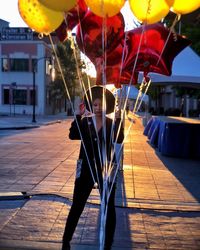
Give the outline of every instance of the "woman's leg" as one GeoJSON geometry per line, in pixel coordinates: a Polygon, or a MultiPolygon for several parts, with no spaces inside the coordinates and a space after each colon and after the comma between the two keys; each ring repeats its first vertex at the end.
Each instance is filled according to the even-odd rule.
{"type": "Polygon", "coordinates": [[[63,236],[63,250],[65,249],[65,246],[69,245],[69,243],[71,240],[76,227],[79,219],[83,210],[87,200],[89,196],[94,184],[93,184],[92,180],[89,180],[92,178],[85,178],[81,177],[77,179],[76,178],[75,184],[73,197],[73,201],[66,223],[65,230],[63,236]]]}
{"type": "Polygon", "coordinates": [[[116,219],[115,202],[115,184],[112,189],[112,190],[108,203],[107,218],[106,220],[105,243],[104,249],[108,250],[111,249],[112,244],[113,242],[115,230],[116,224],[116,219]]]}

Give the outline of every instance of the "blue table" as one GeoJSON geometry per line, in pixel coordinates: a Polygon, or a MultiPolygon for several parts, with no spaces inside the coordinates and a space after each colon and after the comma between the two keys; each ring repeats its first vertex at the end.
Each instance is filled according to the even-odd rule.
{"type": "Polygon", "coordinates": [[[175,157],[194,158],[200,158],[200,120],[180,117],[173,117],[157,116],[153,116],[149,121],[146,126],[144,130],[144,134],[148,137],[149,141],[152,146],[156,147],[161,154],[175,157]]]}

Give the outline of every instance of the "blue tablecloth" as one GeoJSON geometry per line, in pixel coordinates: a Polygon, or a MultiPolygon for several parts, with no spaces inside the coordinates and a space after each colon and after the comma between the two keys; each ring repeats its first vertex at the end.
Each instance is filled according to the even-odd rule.
{"type": "Polygon", "coordinates": [[[148,137],[150,144],[155,147],[164,155],[172,156],[176,157],[193,158],[200,158],[200,120],[194,120],[185,118],[171,117],[152,117],[147,124],[144,130],[144,134],[148,137]]]}

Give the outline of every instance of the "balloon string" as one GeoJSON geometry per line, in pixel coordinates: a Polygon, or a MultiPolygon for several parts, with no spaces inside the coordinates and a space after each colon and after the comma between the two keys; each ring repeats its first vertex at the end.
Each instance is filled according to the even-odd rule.
{"type": "MultiPolygon", "coordinates": [[[[127,39],[127,31],[125,34],[123,47],[122,54],[122,62],[120,66],[120,75],[119,80],[120,80],[122,73],[123,67],[125,56],[126,43],[127,39]]],[[[121,109],[123,101],[121,100],[123,99],[122,96],[122,91],[120,91],[120,95],[119,100],[120,100],[119,104],[119,108],[121,109]]]]}
{"type": "MultiPolygon", "coordinates": [[[[118,152],[119,156],[124,145],[124,141],[125,141],[128,135],[133,124],[134,123],[131,123],[128,128],[126,133],[124,137],[123,143],[122,143],[118,152]]],[[[114,183],[118,173],[120,165],[120,162],[117,162],[117,166],[110,190],[109,195],[109,197],[112,190],[114,183]]],[[[143,99],[145,95],[146,94],[151,83],[151,79],[150,79],[147,84],[145,91],[143,95],[143,99]]],[[[138,49],[138,51],[135,62],[133,69],[135,69],[135,66],[138,58],[139,48],[141,47],[141,43],[142,35],[140,38],[140,43],[138,49]]],[[[172,33],[172,28],[174,28],[174,27],[177,22],[177,20],[175,20],[172,26],[171,31],[172,33]]],[[[140,107],[142,100],[142,98],[140,102],[140,103],[137,109],[137,111],[140,107]]],[[[164,47],[163,50],[160,56],[159,61],[161,57],[164,50],[164,47]]],[[[170,34],[169,33],[168,38],[166,42],[168,41],[169,39],[170,34]]],[[[180,18],[180,16],[178,16],[178,21],[180,18]]],[[[130,80],[129,87],[131,82],[130,80]]],[[[165,42],[165,47],[166,45],[166,44],[165,42]]],[[[134,71],[135,70],[131,71],[134,72],[134,71]]],[[[141,84],[144,85],[144,83],[141,84]]],[[[138,95],[140,95],[139,92],[138,95]]],[[[159,62],[158,60],[158,62],[157,65],[159,62]]],[[[134,108],[136,111],[135,107],[134,108]]],[[[125,105],[124,106],[125,108],[125,105]]]]}
{"type": "MultiPolygon", "coordinates": [[[[102,133],[103,141],[101,150],[100,148],[100,142],[97,127],[96,123],[96,119],[94,115],[92,118],[93,118],[93,122],[95,127],[95,130],[97,138],[98,151],[101,164],[102,168],[102,172],[104,168],[104,170],[105,171],[106,165],[107,165],[106,162],[107,161],[106,156],[107,155],[106,152],[107,152],[106,147],[106,106],[105,90],[103,87],[103,109],[102,120],[103,128],[102,133]]],[[[89,93],[91,98],[90,99],[92,100],[91,88],[89,88],[89,93]]],[[[104,43],[102,43],[102,50],[104,53],[104,43]]],[[[99,178],[98,173],[97,171],[97,176],[99,180],[99,178]]],[[[82,40],[83,47],[84,47],[84,43],[82,40]]],[[[82,39],[83,39],[83,36],[81,35],[82,39]]],[[[81,33],[82,34],[82,30],[81,29],[81,33]]],[[[104,172],[102,173],[104,174],[106,172],[104,172]]],[[[102,35],[103,37],[105,36],[103,35],[102,35]]],[[[105,85],[104,83],[103,85],[105,85]]],[[[85,49],[84,50],[85,52],[85,49]]],[[[99,186],[100,188],[100,185],[99,186]]]]}
{"type": "MultiPolygon", "coordinates": [[[[118,161],[115,167],[115,172],[114,170],[113,177],[111,183],[111,187],[109,189],[107,200],[109,200],[112,190],[114,186],[114,184],[116,181],[117,176],[119,171],[120,166],[120,162],[118,161]]],[[[124,134],[124,139],[120,146],[118,153],[118,157],[121,154],[122,150],[124,147],[124,143],[127,139],[128,134],[129,134],[132,127],[133,126],[133,122],[131,122],[127,130],[126,131],[125,136],[124,134]]],[[[110,167],[110,172],[113,171],[113,167],[114,167],[113,165],[111,169],[110,167]]],[[[114,146],[116,147],[116,142],[114,146]]]]}
{"type": "Polygon", "coordinates": [[[102,250],[104,249],[105,239],[106,223],[108,207],[108,201],[109,203],[108,194],[108,180],[106,177],[103,182],[103,190],[101,202],[101,208],[100,225],[100,232],[99,236],[100,246],[100,250],[102,250]]]}
{"type": "MultiPolygon", "coordinates": [[[[106,130],[103,130],[103,136],[104,140],[103,140],[105,143],[102,144],[102,148],[100,151],[100,142],[98,133],[96,125],[96,120],[94,115],[93,117],[92,117],[95,128],[97,138],[98,146],[98,150],[99,156],[101,163],[102,166],[106,167],[107,166],[106,151],[107,153],[106,147],[106,130]],[[101,153],[102,151],[102,155],[101,153]],[[104,157],[101,157],[102,156],[104,157]]],[[[102,117],[104,126],[102,127],[105,128],[106,128],[106,111],[104,111],[104,113],[102,117]]],[[[106,105],[105,98],[105,89],[103,89],[103,105],[104,109],[102,110],[106,110],[105,105],[106,105]]],[[[80,29],[82,42],[84,51],[85,51],[85,49],[83,39],[83,35],[82,28],[80,29]]],[[[97,179],[99,187],[100,187],[99,178],[96,163],[95,165],[96,173],[97,175],[97,179]]],[[[90,99],[92,100],[91,88],[89,88],[89,89],[90,99]]],[[[105,41],[103,44],[103,50],[101,51],[104,51],[105,45],[104,47],[105,41]]],[[[92,108],[90,107],[89,106],[90,112],[92,112],[92,108]]],[[[86,97],[89,103],[90,103],[88,99],[89,98],[87,95],[86,97]]],[[[74,50],[75,52],[75,46],[73,46],[74,50]]],[[[77,65],[78,63],[78,61],[76,59],[77,65]]],[[[79,67],[76,69],[79,70],[79,67]]],[[[93,143],[92,141],[91,139],[91,143],[93,143]]],[[[86,89],[85,92],[86,94],[86,89]]],[[[76,58],[76,54],[75,57],[76,58]]],[[[81,26],[81,23],[80,24],[81,26]]],[[[104,35],[103,36],[104,38],[104,35]]],[[[101,193],[101,190],[100,191],[101,193]]]]}
{"type": "MultiPolygon", "coordinates": [[[[108,201],[110,196],[110,195],[112,191],[112,189],[116,180],[117,176],[120,166],[120,161],[118,161],[115,167],[115,169],[113,177],[111,184],[111,188],[109,190],[108,197],[108,201]]],[[[131,129],[133,125],[133,122],[131,122],[125,133],[123,141],[120,146],[117,157],[118,159],[121,153],[122,153],[122,149],[124,148],[124,143],[127,139],[128,134],[129,134],[131,129]]],[[[115,153],[116,151],[116,144],[117,144],[115,141],[114,148],[115,153]]],[[[111,169],[110,167],[110,174],[112,170],[113,172],[113,165],[111,169]]]]}
{"type": "MultiPolygon", "coordinates": [[[[79,7],[78,10],[78,18],[80,30],[81,41],[83,48],[83,56],[85,57],[86,52],[85,51],[84,41],[83,37],[83,33],[82,24],[80,18],[79,7]]],[[[91,89],[91,83],[89,78],[87,74],[87,78],[88,88],[91,89]]],[[[89,68],[88,65],[90,63],[86,62],[88,63],[84,62],[86,63],[86,67],[87,69],[89,68]]],[[[90,109],[90,113],[92,109],[91,110],[90,104],[88,100],[88,99],[87,100],[89,104],[90,109]]],[[[90,94],[90,98],[91,96],[91,91],[89,92],[90,94]]],[[[84,92],[85,94],[85,91],[84,92]]],[[[89,98],[87,97],[86,98],[89,98]]],[[[91,99],[92,101],[92,98],[91,99]]]]}
{"type": "MultiPolygon", "coordinates": [[[[89,98],[86,93],[87,93],[85,87],[83,80],[82,81],[80,70],[78,66],[78,60],[76,51],[76,47],[74,43],[73,37],[69,35],[70,40],[73,45],[72,46],[73,51],[76,64],[77,69],[77,73],[79,77],[79,82],[81,83],[84,90],[85,95],[87,99],[87,102],[90,103],[89,98]]],[[[101,162],[101,157],[100,146],[98,133],[94,116],[92,116],[93,121],[97,138],[98,146],[98,148],[99,158],[101,162]]],[[[97,181],[99,188],[99,192],[101,192],[100,187],[100,183],[99,179],[97,166],[96,161],[96,159],[94,159],[95,163],[95,169],[97,177],[97,181]]],[[[90,132],[89,136],[91,144],[93,145],[92,148],[94,154],[94,146],[93,144],[91,131],[88,132],[90,132]]],[[[92,107],[90,107],[90,112],[92,112],[92,107]]],[[[90,98],[91,96],[91,89],[89,89],[90,91],[90,98]]]]}
{"type": "MultiPolygon", "coordinates": [[[[121,126],[124,126],[124,120],[125,110],[127,103],[130,91],[130,87],[133,80],[133,78],[136,66],[137,61],[139,56],[139,52],[141,47],[142,40],[144,33],[144,31],[145,27],[143,26],[142,32],[142,36],[141,34],[139,44],[136,56],[136,61],[135,59],[134,65],[132,71],[131,78],[128,85],[127,95],[126,95],[123,105],[121,105],[122,107],[122,115],[123,119],[121,119],[117,133],[116,140],[117,142],[117,139],[119,135],[121,126]]],[[[116,142],[115,143],[114,148],[114,152],[116,152],[116,142]]],[[[111,173],[113,167],[112,167],[110,168],[109,169],[109,173],[111,173]]],[[[121,152],[122,147],[123,148],[122,146],[118,154],[119,156],[121,152]]],[[[112,163],[112,159],[111,161],[110,165],[112,163]]],[[[119,93],[122,94],[122,92],[119,93]]],[[[126,87],[125,90],[126,92],[126,87]]],[[[123,146],[123,143],[122,144],[123,146]]],[[[113,156],[114,158],[114,155],[113,156]]]]}
{"type": "MultiPolygon", "coordinates": [[[[89,107],[87,108],[89,108],[89,112],[91,112],[92,114],[93,110],[92,112],[92,107],[91,107],[89,99],[92,101],[91,85],[90,80],[87,74],[88,91],[89,95],[90,96],[86,95],[85,95],[89,107]]],[[[82,24],[80,20],[80,16],[79,18],[79,22],[80,32],[81,41],[83,49],[83,56],[86,52],[85,51],[85,47],[84,43],[83,36],[82,24]]],[[[97,129],[95,120],[93,119],[94,124],[97,138],[98,141],[99,142],[99,138],[97,129]]],[[[86,89],[84,84],[84,93],[86,94],[86,89]]],[[[86,68],[88,66],[87,62],[86,64],[86,68]]],[[[99,150],[99,157],[100,156],[100,149],[99,150]]],[[[99,144],[98,142],[98,146],[99,146],[99,144]]],[[[99,158],[101,159],[101,157],[100,157],[99,158]]]]}
{"type": "Polygon", "coordinates": [[[139,44],[137,51],[137,52],[135,60],[132,71],[131,78],[128,85],[128,89],[127,93],[128,92],[125,99],[123,109],[123,113],[125,113],[125,109],[127,105],[127,103],[129,96],[131,83],[132,83],[135,72],[136,66],[138,60],[140,48],[141,48],[142,40],[144,36],[145,25],[143,25],[142,29],[142,33],[140,37],[139,44]]]}
{"type": "MultiPolygon", "coordinates": [[[[102,134],[103,132],[104,143],[102,143],[102,148],[103,164],[103,168],[105,172],[106,174],[108,170],[107,167],[108,163],[107,165],[108,160],[106,156],[107,154],[107,147],[106,124],[106,109],[108,104],[106,102],[105,88],[103,90],[103,100],[102,119],[103,127],[102,134]]],[[[106,50],[107,38],[106,34],[107,22],[107,18],[105,17],[103,17],[102,28],[102,46],[103,64],[103,83],[104,87],[106,87],[107,82],[106,75],[106,68],[107,64],[106,57],[106,50]]],[[[104,7],[102,1],[102,8],[104,7]]],[[[111,133],[112,135],[112,130],[111,133]]]]}
{"type": "MultiPolygon", "coordinates": [[[[71,36],[71,32],[69,32],[68,35],[71,42],[75,60],[76,62],[78,78],[79,78],[79,81],[83,90],[83,92],[86,98],[87,102],[89,105],[89,110],[92,114],[92,107],[90,105],[89,97],[91,101],[92,99],[92,97],[90,84],[90,80],[87,74],[87,80],[89,88],[89,95],[90,96],[86,95],[86,90],[84,82],[81,77],[80,69],[78,65],[78,62],[76,50],[76,46],[75,46],[73,37],[71,36]]],[[[98,133],[96,127],[96,122],[94,121],[94,117],[92,117],[95,128],[98,143],[98,147],[99,157],[101,161],[101,159],[100,146],[98,133]]],[[[80,29],[81,41],[83,45],[83,50],[85,53],[85,48],[83,40],[83,34],[82,27],[81,25],[79,12],[78,11],[79,21],[80,29]]],[[[100,188],[99,177],[100,176],[97,175],[97,181],[100,188]]],[[[96,175],[97,173],[98,175],[97,167],[97,166],[95,163],[95,167],[96,175]]],[[[93,143],[91,137],[91,133],[90,135],[91,143],[93,143]]]]}
{"type": "MultiPolygon", "coordinates": [[[[130,91],[130,87],[133,80],[134,75],[137,62],[139,56],[139,52],[141,47],[142,41],[144,34],[145,25],[143,25],[142,34],[141,34],[138,48],[137,52],[136,57],[132,71],[131,78],[129,82],[128,87],[127,94],[125,99],[124,104],[122,111],[122,116],[124,117],[125,112],[125,108],[127,104],[128,98],[130,91]]],[[[113,187],[114,183],[116,179],[117,174],[119,170],[120,162],[117,162],[117,166],[114,174],[114,178],[113,178],[110,191],[108,195],[108,197],[109,197],[113,187]]],[[[125,135],[123,142],[122,142],[118,153],[118,157],[120,155],[124,145],[124,142],[130,131],[131,127],[133,123],[132,122],[128,129],[125,135]]],[[[120,123],[117,133],[117,138],[118,138],[120,130],[120,126],[122,126],[123,120],[121,120],[120,123]]],[[[115,141],[114,148],[114,152],[116,152],[116,145],[117,143],[115,141]]],[[[113,169],[113,165],[109,170],[109,175],[113,169]]],[[[117,139],[116,140],[117,142],[117,139]]]]}
{"type": "MultiPolygon", "coordinates": [[[[111,186],[108,193],[108,197],[107,200],[109,200],[112,190],[114,186],[114,184],[116,180],[119,170],[120,166],[120,162],[118,161],[114,172],[113,179],[111,183],[111,186]]],[[[122,150],[124,147],[124,142],[127,141],[127,137],[130,132],[131,129],[133,125],[133,123],[132,121],[126,131],[123,142],[121,143],[118,153],[119,156],[121,154],[122,150]]]]}
{"type": "Polygon", "coordinates": [[[145,84],[145,88],[146,86],[144,93],[143,93],[139,104],[136,110],[137,113],[138,111],[139,110],[143,100],[151,84],[151,79],[146,83],[145,84]]]}
{"type": "MultiPolygon", "coordinates": [[[[113,150],[111,154],[111,158],[110,162],[108,166],[108,175],[110,176],[112,169],[112,163],[114,159],[115,156],[117,160],[118,158],[116,155],[116,146],[120,131],[122,125],[123,128],[124,124],[124,119],[125,109],[123,106],[123,92],[121,87],[119,97],[117,92],[115,100],[115,110],[116,112],[116,108],[120,109],[118,110],[122,110],[122,114],[121,115],[122,119],[121,119],[118,130],[117,130],[115,142],[113,142],[114,136],[113,138],[114,128],[114,122],[116,118],[115,116],[115,111],[114,113],[114,116],[112,120],[112,128],[111,130],[112,132],[110,136],[110,144],[113,145],[113,150]],[[118,107],[117,106],[117,101],[120,100],[119,104],[118,102],[118,107]]],[[[122,56],[122,62],[120,66],[120,77],[121,77],[125,55],[126,41],[127,37],[127,33],[125,33],[124,43],[123,47],[122,56]]]]}
{"type": "MultiPolygon", "coordinates": [[[[106,223],[107,219],[107,215],[108,203],[106,199],[108,196],[108,179],[109,167],[107,151],[107,137],[106,116],[106,106],[109,105],[106,101],[105,90],[107,89],[104,89],[103,94],[103,104],[102,117],[104,126],[103,127],[102,134],[103,132],[104,143],[102,143],[102,155],[104,159],[103,160],[103,192],[101,200],[101,215],[100,234],[100,238],[99,236],[100,244],[100,250],[104,250],[105,239],[106,223]]],[[[103,84],[105,87],[107,83],[106,74],[106,69],[107,63],[106,59],[107,35],[106,31],[107,27],[106,22],[107,24],[107,18],[105,17],[103,18],[102,27],[102,45],[103,63],[102,68],[103,73],[102,75],[103,79],[103,84]]],[[[109,141],[109,145],[111,145],[112,138],[114,126],[113,127],[114,122],[114,118],[113,118],[111,127],[111,131],[109,141]]],[[[103,5],[103,0],[102,3],[103,5]]]]}
{"type": "Polygon", "coordinates": [[[161,52],[161,53],[156,64],[156,66],[158,65],[160,61],[166,47],[172,32],[175,34],[174,28],[177,23],[180,19],[181,15],[179,14],[178,16],[177,14],[170,28],[169,33],[166,40],[161,52]]]}
{"type": "MultiPolygon", "coordinates": [[[[132,71],[131,78],[128,85],[127,94],[123,104],[124,104],[122,110],[122,117],[124,117],[125,111],[125,110],[127,103],[130,91],[130,87],[133,80],[134,75],[136,67],[137,62],[138,60],[140,48],[141,48],[142,40],[144,36],[145,25],[143,25],[142,33],[140,37],[139,45],[137,51],[136,57],[132,71]]],[[[130,127],[129,125],[129,127],[124,138],[123,142],[122,142],[118,153],[118,157],[121,154],[124,144],[125,139],[128,135],[130,131],[130,129],[132,125],[132,122],[130,127]]],[[[114,174],[114,178],[112,182],[112,188],[114,184],[114,182],[115,180],[119,169],[120,163],[121,162],[117,162],[117,166],[116,170],[114,174]]],[[[120,126],[123,126],[124,120],[125,119],[122,119],[119,126],[117,133],[117,138],[118,138],[120,130],[120,126]]],[[[114,152],[116,152],[116,145],[117,143],[115,141],[114,146],[114,152]]],[[[109,170],[109,175],[113,169],[113,165],[109,170]]],[[[122,91],[120,91],[120,93],[123,97],[122,92],[122,91]]],[[[110,195],[110,193],[112,189],[111,189],[109,193],[110,195]]],[[[126,92],[126,87],[125,90],[126,92]]],[[[125,41],[126,43],[126,40],[125,41]]],[[[117,142],[117,139],[116,140],[117,142]]]]}
{"type": "Polygon", "coordinates": [[[51,35],[49,33],[49,37],[53,50],[56,60],[59,70],[60,71],[63,82],[68,98],[73,112],[74,118],[75,121],[80,135],[81,140],[83,144],[83,146],[86,156],[90,170],[93,181],[95,184],[95,179],[93,173],[89,159],[87,151],[85,144],[83,140],[83,138],[79,124],[77,118],[75,114],[75,112],[70,95],[65,79],[60,62],[56,52],[56,50],[53,42],[52,39],[51,35]]]}
{"type": "MultiPolygon", "coordinates": [[[[107,213],[109,198],[110,197],[109,192],[110,192],[108,186],[109,181],[111,172],[111,169],[113,165],[114,153],[112,150],[113,147],[111,146],[111,152],[110,159],[108,159],[107,150],[107,132],[108,134],[106,127],[106,105],[108,105],[108,103],[106,103],[105,90],[104,88],[103,95],[103,108],[102,112],[103,125],[104,123],[102,134],[103,132],[104,143],[102,143],[102,154],[104,158],[103,165],[103,194],[101,200],[101,215],[100,236],[100,250],[104,250],[105,236],[105,229],[106,223],[107,213]]],[[[107,35],[106,28],[107,30],[107,24],[106,26],[107,18],[105,17],[103,18],[102,29],[102,53],[103,57],[102,68],[102,81],[104,86],[106,86],[107,82],[106,73],[107,60],[106,59],[107,35]]],[[[114,115],[112,118],[111,131],[109,141],[109,145],[114,145],[113,144],[114,126],[116,106],[116,101],[115,99],[115,104],[114,115]]]]}
{"type": "MultiPolygon", "coordinates": [[[[123,126],[124,120],[125,108],[126,108],[129,95],[130,91],[130,87],[133,80],[134,75],[137,62],[139,55],[140,47],[141,49],[142,39],[143,39],[145,26],[143,26],[142,33],[140,37],[139,45],[137,51],[136,57],[132,71],[131,78],[128,85],[127,96],[126,94],[125,100],[121,101],[120,104],[120,108],[122,111],[122,115],[123,119],[120,122],[120,124],[118,130],[117,135],[119,135],[120,127],[123,126]]],[[[125,36],[124,44],[124,48],[125,48],[127,37],[125,36]]],[[[120,91],[120,93],[121,97],[123,96],[122,91],[120,91]]],[[[119,98],[122,99],[123,99],[123,98],[119,98]]],[[[124,52],[124,49],[123,50],[124,52]]],[[[122,66],[121,67],[122,69],[122,66]]]]}
{"type": "Polygon", "coordinates": [[[73,51],[74,58],[76,63],[76,68],[79,81],[82,91],[82,95],[83,97],[86,92],[86,90],[84,82],[82,78],[81,72],[79,66],[78,57],[76,52],[76,48],[73,37],[71,33],[72,32],[68,32],[68,39],[69,39],[71,43],[71,47],[73,51]]]}
{"type": "Polygon", "coordinates": [[[137,112],[136,111],[136,108],[138,104],[138,102],[142,94],[142,90],[145,83],[145,79],[143,77],[143,80],[140,86],[138,94],[136,100],[134,107],[133,113],[137,112]]]}
{"type": "MultiPolygon", "coordinates": [[[[92,117],[94,126],[95,128],[95,130],[97,138],[97,142],[99,157],[101,165],[103,165],[101,154],[100,146],[100,142],[97,128],[96,124],[96,120],[95,117],[92,117]]],[[[88,95],[84,95],[86,96],[86,99],[89,105],[89,111],[92,112],[92,106],[91,108],[89,98],[92,102],[92,96],[90,82],[88,75],[87,76],[88,83],[89,89],[89,97],[88,95]]],[[[82,25],[80,21],[80,20],[79,18],[80,33],[81,41],[83,48],[83,52],[85,55],[85,48],[84,44],[83,35],[82,25]]],[[[98,180],[98,182],[99,182],[99,179],[97,168],[96,164],[95,163],[95,168],[98,180]]],[[[86,93],[85,84],[84,86],[84,93],[86,93]]],[[[100,187],[100,184],[101,183],[98,183],[98,186],[100,187]]],[[[100,188],[99,189],[100,193],[101,192],[100,188]]]]}
{"type": "Polygon", "coordinates": [[[144,77],[142,83],[140,86],[138,94],[136,100],[134,107],[133,113],[139,112],[138,111],[146,94],[149,87],[151,83],[151,79],[148,80],[150,81],[146,81],[146,80],[144,77]],[[144,94],[142,91],[144,86],[145,89],[144,94]],[[140,100],[140,102],[138,101],[140,100]],[[139,102],[139,105],[138,103],[139,102]]]}
{"type": "MultiPolygon", "coordinates": [[[[107,203],[105,205],[106,188],[107,181],[106,180],[107,167],[106,152],[106,122],[105,124],[106,116],[106,112],[105,92],[103,88],[103,99],[102,108],[103,106],[102,113],[102,125],[103,123],[102,136],[103,140],[102,142],[101,149],[103,161],[102,169],[103,173],[102,172],[103,182],[103,187],[101,201],[101,211],[100,230],[99,240],[100,246],[100,250],[104,250],[105,237],[105,233],[106,217],[105,212],[107,203]]],[[[102,58],[103,56],[102,66],[100,64],[100,67],[102,67],[102,77],[103,86],[106,86],[106,52],[105,48],[106,36],[105,32],[106,30],[106,19],[107,18],[103,17],[102,28],[102,58]]],[[[103,12],[103,1],[101,1],[101,6],[103,12]]]]}
{"type": "MultiPolygon", "coordinates": [[[[68,31],[68,36],[70,37],[68,37],[71,42],[73,51],[74,51],[74,57],[76,61],[76,65],[79,65],[78,64],[78,60],[76,59],[77,57],[75,51],[76,47],[73,39],[71,33],[71,31],[68,31]]],[[[79,7],[77,7],[78,19],[79,24],[80,28],[81,41],[83,45],[83,50],[85,54],[85,49],[83,41],[83,35],[81,23],[80,18],[79,7]]],[[[80,70],[78,66],[77,67],[77,69],[79,81],[81,83],[81,87],[83,91],[83,96],[85,92],[86,94],[86,89],[84,83],[83,85],[83,81],[81,77],[80,79],[80,70]]],[[[90,88],[90,80],[87,74],[87,80],[89,88],[90,88]]],[[[67,18],[65,14],[65,20],[64,18],[66,25],[68,25],[67,18]]],[[[88,66],[86,62],[86,67],[88,66]]],[[[90,108],[90,113],[91,111],[91,106],[90,108]]],[[[88,101],[88,97],[86,97],[87,99],[88,101]]]]}
{"type": "MultiPolygon", "coordinates": [[[[70,40],[71,43],[71,47],[73,51],[75,60],[76,62],[77,76],[78,74],[79,81],[81,84],[81,86],[83,93],[86,93],[86,89],[82,79],[81,76],[80,70],[78,64],[79,66],[78,61],[76,54],[76,50],[75,52],[76,47],[74,41],[71,31],[68,31],[68,35],[67,35],[69,40],[70,40]]],[[[79,8],[77,8],[78,18],[80,26],[81,24],[80,19],[79,8]]],[[[68,12],[65,16],[65,24],[68,26],[67,18],[68,12]]],[[[82,32],[81,33],[81,40],[83,37],[82,32]]],[[[89,84],[89,78],[87,75],[88,81],[89,84]]],[[[80,30],[82,31],[82,29],[80,30]]]]}

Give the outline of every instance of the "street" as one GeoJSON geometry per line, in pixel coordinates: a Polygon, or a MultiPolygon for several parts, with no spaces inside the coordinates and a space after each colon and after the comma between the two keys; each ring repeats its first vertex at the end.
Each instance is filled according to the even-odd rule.
{"type": "MultiPolygon", "coordinates": [[[[60,250],[61,242],[66,219],[71,203],[73,191],[76,161],[78,156],[80,142],[68,140],[68,132],[71,120],[69,119],[58,123],[33,129],[17,130],[0,130],[0,190],[1,194],[0,207],[0,249],[51,249],[60,250]],[[7,198],[3,197],[2,193],[7,194],[7,198]]],[[[116,196],[117,224],[113,249],[119,250],[126,249],[200,249],[200,208],[199,203],[200,197],[199,180],[200,174],[199,161],[175,159],[160,156],[146,141],[146,137],[142,135],[143,127],[137,119],[125,141],[124,156],[124,171],[119,173],[116,196]]],[[[92,249],[99,249],[99,234],[98,230],[99,218],[99,199],[98,190],[94,188],[87,203],[76,230],[72,242],[72,250],[92,249]]],[[[126,120],[126,131],[131,122],[126,120]]]]}
{"type": "Polygon", "coordinates": [[[79,142],[75,141],[69,141],[68,134],[69,122],[57,124],[49,126],[41,126],[40,128],[23,130],[0,130],[1,162],[1,186],[0,191],[18,191],[50,193],[56,191],[67,193],[71,193],[71,187],[73,186],[74,176],[74,170],[72,170],[71,165],[75,166],[79,146],[79,142]],[[66,186],[67,181],[69,184],[69,179],[71,184],[66,186]]]}

